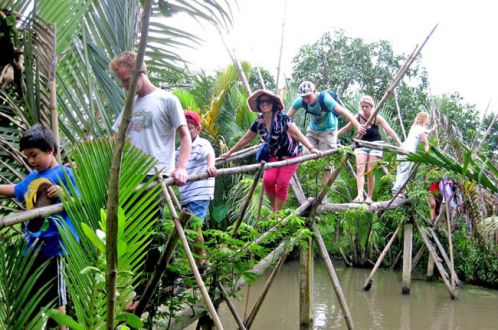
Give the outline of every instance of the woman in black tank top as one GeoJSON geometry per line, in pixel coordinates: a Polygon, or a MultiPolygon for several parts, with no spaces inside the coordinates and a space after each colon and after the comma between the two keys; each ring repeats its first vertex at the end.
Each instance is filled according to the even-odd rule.
{"type": "MultiPolygon", "coordinates": [[[[382,151],[364,147],[360,147],[355,149],[357,169],[356,177],[357,185],[357,196],[352,202],[361,202],[372,203],[373,189],[375,185],[374,168],[378,161],[382,155],[382,151]],[[367,198],[364,200],[364,190],[365,174],[367,174],[367,198]]],[[[401,146],[400,139],[387,122],[381,115],[377,114],[368,127],[366,134],[361,137],[361,140],[372,142],[382,142],[382,137],[379,131],[379,125],[401,146]]],[[[356,118],[363,126],[373,112],[374,104],[372,97],[365,95],[360,100],[360,108],[356,118]]],[[[349,123],[338,131],[338,136],[345,133],[352,127],[349,123]]]]}

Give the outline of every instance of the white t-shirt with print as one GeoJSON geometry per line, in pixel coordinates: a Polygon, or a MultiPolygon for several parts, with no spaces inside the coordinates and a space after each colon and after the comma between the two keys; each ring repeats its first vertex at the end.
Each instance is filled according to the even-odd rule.
{"type": "MultiPolygon", "coordinates": [[[[141,97],[136,96],[132,116],[127,132],[127,136],[132,144],[157,160],[157,167],[163,170],[163,174],[169,174],[175,169],[175,137],[177,128],[183,125],[187,125],[182,107],[177,97],[170,93],[157,88],[154,92],[141,97]]],[[[121,111],[112,128],[117,133],[123,113],[121,111]]],[[[154,175],[156,170],[152,170],[149,174],[154,175]]]]}

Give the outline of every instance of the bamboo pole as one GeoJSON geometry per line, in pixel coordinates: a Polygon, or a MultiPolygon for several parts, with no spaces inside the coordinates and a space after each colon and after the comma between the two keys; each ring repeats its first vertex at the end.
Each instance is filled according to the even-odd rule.
{"type": "Polygon", "coordinates": [[[432,256],[429,254],[427,267],[426,276],[426,280],[428,281],[432,281],[434,277],[434,270],[435,262],[432,256]]]}
{"type": "Polygon", "coordinates": [[[51,48],[52,58],[52,62],[50,66],[49,73],[48,81],[49,95],[49,102],[51,122],[51,129],[55,138],[57,148],[54,152],[57,160],[60,164],[61,160],[61,152],[60,141],[59,126],[57,106],[56,78],[57,57],[56,48],[56,27],[57,26],[53,25],[53,31],[51,48]]]}
{"type": "Polygon", "coordinates": [[[232,233],[232,237],[236,237],[238,233],[238,230],[245,216],[246,212],[251,200],[256,187],[262,174],[264,170],[265,166],[265,161],[261,162],[259,167],[255,175],[255,177],[248,193],[245,201],[243,205],[240,213],[236,223],[235,224],[232,233]]]}
{"type": "Polygon", "coordinates": [[[347,203],[336,204],[332,203],[323,204],[318,207],[317,212],[318,214],[322,213],[337,212],[341,212],[356,208],[364,208],[366,207],[369,212],[377,212],[396,208],[408,202],[407,199],[398,198],[390,204],[391,201],[374,202],[371,204],[347,203]]]}
{"type": "Polygon", "coordinates": [[[281,39],[279,55],[277,71],[276,77],[275,92],[278,96],[280,78],[281,66],[281,65],[283,50],[285,31],[286,11],[287,7],[287,0],[284,1],[284,6],[282,24],[282,28],[281,39]]]}
{"type": "Polygon", "coordinates": [[[235,48],[231,51],[223,35],[222,31],[218,28],[219,35],[226,50],[233,63],[235,68],[237,71],[242,82],[244,87],[246,90],[248,94],[252,94],[252,91],[249,84],[246,76],[237,58],[235,52],[235,48]]]}
{"type": "Polygon", "coordinates": [[[256,66],[256,69],[259,81],[262,89],[266,90],[266,88],[264,80],[260,70],[259,66],[256,66]]]}
{"type": "Polygon", "coordinates": [[[108,188],[108,198],[106,208],[107,212],[106,231],[106,259],[107,263],[106,278],[107,311],[106,324],[107,330],[113,330],[115,327],[114,320],[115,322],[116,303],[115,299],[117,276],[117,243],[118,221],[117,217],[119,197],[119,179],[121,167],[121,162],[125,139],[129,123],[131,119],[133,105],[135,98],[137,83],[144,58],[147,41],[149,25],[149,21],[152,10],[152,0],[144,1],[143,10],[141,36],[136,59],[135,67],[127,96],[122,118],[117,135],[111,166],[108,188]]]}
{"type": "Polygon", "coordinates": [[[213,303],[205,286],[198,269],[194,258],[191,251],[186,237],[182,226],[178,219],[171,197],[169,194],[163,179],[159,178],[164,197],[173,219],[174,224],[180,240],[182,244],[184,249],[195,279],[203,297],[204,301],[207,306],[212,319],[217,329],[222,330],[223,328],[220,320],[213,303]]]}
{"type": "Polygon", "coordinates": [[[374,266],[374,267],[370,273],[369,277],[366,280],[363,286],[363,290],[366,291],[370,290],[371,287],[373,282],[373,278],[376,272],[386,255],[389,250],[395,239],[399,233],[402,227],[403,223],[401,222],[397,227],[391,238],[386,245],[380,255],[374,266]]]}
{"type": "Polygon", "coordinates": [[[246,90],[248,94],[252,94],[252,90],[250,86],[247,78],[239,61],[235,53],[235,49],[233,49],[232,52],[232,59],[234,63],[236,69],[239,74],[239,75],[244,87],[246,90]]]}
{"type": "Polygon", "coordinates": [[[229,162],[238,159],[244,158],[250,155],[255,154],[261,145],[262,144],[258,144],[253,146],[252,146],[238,151],[233,153],[229,158],[225,159],[218,157],[215,160],[215,165],[218,166],[229,162]]]}
{"type": "MultiPolygon", "coordinates": [[[[176,330],[183,329],[203,315],[207,312],[205,305],[197,304],[185,308],[185,309],[177,313],[177,315],[181,315],[181,319],[176,318],[172,320],[163,320],[158,322],[158,328],[167,328],[170,330],[176,330]]],[[[298,239],[294,237],[281,242],[277,247],[249,271],[257,276],[262,275],[269,267],[273,265],[275,259],[279,259],[284,254],[290,251],[295,246],[298,241],[298,239]]],[[[245,278],[241,277],[235,283],[233,287],[233,292],[237,292],[247,283],[245,278]]],[[[222,298],[216,300],[216,303],[220,303],[222,298]]]]}
{"type": "MultiPolygon", "coordinates": [[[[151,276],[135,310],[134,314],[140,317],[146,309],[149,302],[152,297],[155,290],[156,290],[161,278],[165,271],[178,243],[179,237],[178,231],[174,230],[170,233],[164,249],[160,256],[160,257],[151,276]]],[[[186,224],[189,219],[191,215],[186,209],[183,209],[180,217],[179,222],[182,227],[186,224]]],[[[177,216],[176,211],[175,214],[172,214],[173,217],[177,216]]]]}
{"type": "MultiPolygon", "coordinates": [[[[452,268],[450,260],[447,254],[437,236],[435,232],[432,228],[428,227],[427,229],[428,229],[430,235],[428,237],[437,244],[436,245],[448,268],[448,270],[452,268]]],[[[460,285],[460,281],[455,271],[455,281],[456,285],[460,285]]]]}
{"type": "Polygon", "coordinates": [[[413,225],[412,223],[404,223],[404,237],[403,260],[402,284],[402,294],[410,294],[411,274],[412,250],[413,225]]]}
{"type": "Polygon", "coordinates": [[[273,270],[270,275],[266,282],[262,292],[258,298],[249,315],[245,322],[247,329],[250,329],[261,306],[275,278],[277,273],[283,265],[288,255],[288,252],[282,256],[273,270]]]}
{"type": "Polygon", "coordinates": [[[307,330],[313,328],[312,300],[313,290],[313,258],[312,239],[310,238],[307,243],[307,247],[301,247],[299,251],[300,252],[299,267],[300,265],[299,274],[299,280],[300,284],[299,295],[300,295],[299,302],[299,326],[300,330],[307,330]]]}
{"type": "Polygon", "coordinates": [[[57,204],[51,205],[45,207],[37,208],[25,211],[10,215],[0,218],[0,228],[2,228],[10,226],[37,218],[44,217],[57,213],[64,211],[64,208],[61,202],[57,204]]]}
{"type": "Polygon", "coordinates": [[[417,221],[414,221],[415,225],[421,236],[425,245],[426,245],[431,257],[434,261],[437,268],[440,273],[444,283],[448,289],[451,299],[455,299],[456,298],[456,294],[448,280],[447,276],[444,275],[445,271],[443,267],[439,261],[437,255],[427,237],[420,227],[417,221]]]}
{"type": "Polygon", "coordinates": [[[306,202],[302,204],[291,214],[280,221],[274,226],[264,233],[257,238],[250,242],[245,243],[242,247],[235,251],[232,255],[234,256],[246,250],[250,245],[255,244],[259,244],[264,241],[264,239],[283,226],[286,225],[290,218],[289,217],[302,215],[311,204],[313,200],[312,198],[308,198],[306,202]]]}
{"type": "MultiPolygon", "coordinates": [[[[173,203],[179,212],[181,212],[182,208],[180,203],[171,186],[167,186],[167,189],[171,197],[172,197],[173,203]]],[[[158,173],[158,177],[160,175],[159,171],[158,173]]],[[[157,172],[157,169],[156,170],[157,172]]]]}
{"type": "Polygon", "coordinates": [[[449,202],[446,202],[445,204],[446,218],[448,234],[448,244],[450,256],[450,263],[449,267],[450,271],[451,285],[453,289],[455,289],[456,281],[455,279],[456,277],[454,269],[453,245],[452,241],[451,216],[449,210],[449,202]]]}
{"type": "Polygon", "coordinates": [[[412,263],[411,271],[413,274],[413,271],[416,267],[420,261],[424,253],[426,248],[425,245],[422,244],[422,245],[417,252],[414,257],[412,263]]]}
{"type": "Polygon", "coordinates": [[[336,296],[340,304],[348,329],[354,329],[353,323],[347,303],[343,292],[338,279],[333,265],[320,232],[318,227],[314,219],[313,219],[311,224],[314,235],[314,238],[316,242],[321,256],[325,263],[326,268],[333,286],[336,296]]]}
{"type": "Polygon", "coordinates": [[[498,119],[498,111],[497,111],[486,131],[479,144],[475,150],[475,154],[477,154],[480,150],[485,141],[491,132],[492,129],[495,123],[498,119]]]}
{"type": "Polygon", "coordinates": [[[395,101],[397,112],[398,117],[400,124],[401,129],[405,140],[406,140],[407,137],[404,125],[401,114],[400,105],[399,107],[398,97],[395,89],[394,93],[395,101]]]}
{"type": "Polygon", "coordinates": [[[238,314],[235,308],[228,297],[226,291],[222,285],[223,284],[218,283],[218,288],[220,289],[220,293],[223,299],[227,305],[239,328],[239,330],[246,330],[246,328],[242,320],[238,314]]]}

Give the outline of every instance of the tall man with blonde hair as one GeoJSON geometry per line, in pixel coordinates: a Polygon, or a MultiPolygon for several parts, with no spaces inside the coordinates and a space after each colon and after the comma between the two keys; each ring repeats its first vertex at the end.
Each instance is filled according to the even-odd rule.
{"type": "MultiPolygon", "coordinates": [[[[147,69],[144,62],[138,78],[136,92],[132,115],[127,132],[127,136],[132,144],[157,160],[157,166],[161,169],[163,174],[173,177],[178,186],[186,183],[187,175],[186,168],[191,148],[191,140],[183,110],[177,97],[153,85],[147,75],[147,69]],[[180,150],[178,159],[175,167],[175,140],[176,132],[180,138],[180,150]]],[[[127,91],[130,87],[136,60],[136,52],[127,51],[120,54],[113,59],[109,66],[127,91]]],[[[117,133],[122,117],[121,112],[113,126],[113,131],[117,133]]],[[[155,175],[154,169],[148,174],[155,175]]]]}
{"type": "MultiPolygon", "coordinates": [[[[148,78],[146,65],[142,64],[137,83],[136,93],[131,118],[126,135],[133,145],[157,160],[157,167],[162,171],[162,175],[172,176],[179,187],[187,182],[187,165],[192,143],[185,116],[180,102],[176,96],[153,85],[148,78]],[[176,132],[180,138],[180,146],[175,167],[175,142],[176,132]]],[[[126,90],[130,88],[137,56],[135,52],[127,51],[113,58],[109,66],[126,90]]],[[[159,257],[159,250],[154,246],[148,250],[143,270],[147,273],[152,272],[159,257]]],[[[138,304],[139,298],[145,288],[146,282],[141,278],[135,289],[137,296],[126,308],[129,312],[134,311],[138,304]]],[[[121,112],[113,126],[113,131],[117,134],[123,113],[121,112]]],[[[158,244],[158,237],[154,237],[154,245],[158,244]]],[[[149,175],[157,175],[153,168],[149,175]]],[[[162,218],[162,213],[158,211],[157,216],[162,218]]]]}

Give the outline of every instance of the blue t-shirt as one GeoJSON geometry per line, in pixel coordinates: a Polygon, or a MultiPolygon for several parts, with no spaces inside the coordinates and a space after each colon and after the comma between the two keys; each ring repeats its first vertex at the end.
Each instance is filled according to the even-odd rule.
{"type": "MultiPolygon", "coordinates": [[[[337,130],[338,122],[337,113],[333,110],[338,103],[327,93],[324,94],[323,102],[327,109],[321,109],[319,98],[319,92],[316,95],[316,100],[315,104],[308,104],[308,112],[312,115],[312,119],[309,124],[309,129],[322,132],[329,131],[333,131],[337,130]]],[[[292,104],[292,108],[298,110],[304,107],[304,102],[302,97],[297,97],[292,104]]]]}
{"type": "MultiPolygon", "coordinates": [[[[64,254],[62,246],[62,240],[55,221],[67,225],[70,230],[77,240],[80,240],[73,225],[66,212],[64,211],[48,217],[47,217],[44,224],[39,231],[35,232],[28,231],[28,222],[24,222],[24,233],[28,240],[28,246],[30,247],[37,243],[34,241],[38,238],[40,243],[43,243],[40,250],[40,255],[47,257],[59,256],[64,254]]],[[[76,187],[75,180],[71,169],[60,165],[58,165],[41,172],[36,170],[32,171],[24,180],[15,185],[14,191],[16,199],[20,202],[27,203],[26,198],[32,198],[33,194],[36,196],[36,192],[39,182],[47,180],[56,185],[69,187],[64,172],[65,172],[71,181],[74,187],[76,187]]],[[[55,203],[61,203],[58,197],[55,203]]]]}

